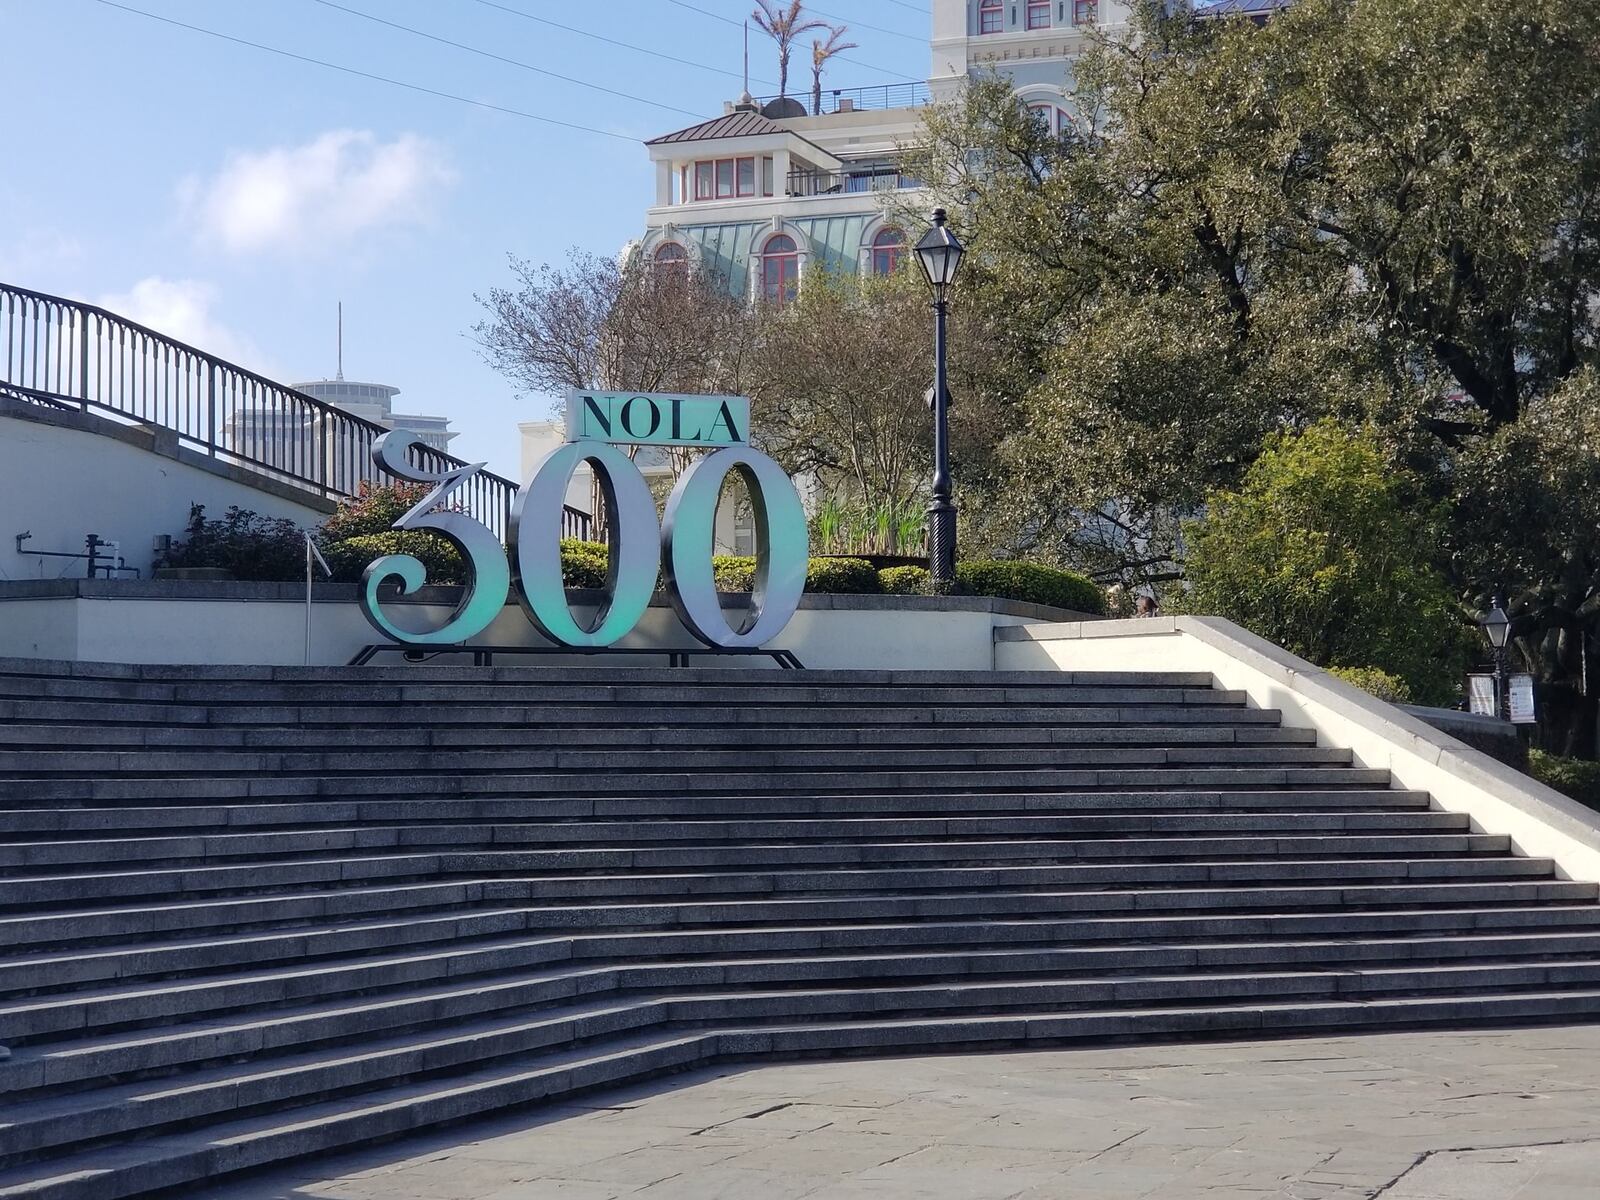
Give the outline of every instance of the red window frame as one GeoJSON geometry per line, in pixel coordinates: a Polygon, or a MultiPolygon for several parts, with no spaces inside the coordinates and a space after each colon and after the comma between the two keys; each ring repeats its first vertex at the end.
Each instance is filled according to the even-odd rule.
{"type": "Polygon", "coordinates": [[[905,232],[895,227],[882,228],[874,237],[870,247],[870,265],[871,273],[877,275],[891,275],[898,269],[906,248],[905,232]]]}
{"type": "Polygon", "coordinates": [[[667,241],[660,244],[654,253],[652,260],[657,269],[687,272],[688,262],[688,254],[685,247],[675,242],[667,241]]]}
{"type": "Polygon", "coordinates": [[[781,305],[793,299],[799,283],[799,259],[798,248],[793,238],[785,234],[776,234],[767,240],[760,255],[762,296],[771,303],[781,305]]]}
{"type": "Polygon", "coordinates": [[[1004,19],[1003,0],[982,0],[979,10],[979,34],[990,34],[1004,32],[1004,19]]]}
{"type": "Polygon", "coordinates": [[[1026,15],[1026,29],[1031,30],[1049,28],[1051,24],[1051,7],[1054,0],[1027,0],[1026,15]]]}
{"type": "Polygon", "coordinates": [[[694,199],[700,201],[755,197],[760,189],[758,159],[752,155],[735,157],[696,161],[694,165],[695,186],[694,199]],[[702,168],[709,168],[709,175],[702,175],[702,168]]]}
{"type": "Polygon", "coordinates": [[[1098,21],[1098,0],[1073,0],[1073,25],[1095,25],[1098,21]]]}

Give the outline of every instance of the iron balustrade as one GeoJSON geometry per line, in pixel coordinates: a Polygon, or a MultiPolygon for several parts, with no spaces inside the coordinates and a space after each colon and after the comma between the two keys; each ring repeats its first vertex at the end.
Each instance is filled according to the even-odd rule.
{"type": "Polygon", "coordinates": [[[921,180],[901,173],[895,166],[879,165],[834,172],[795,168],[788,173],[786,194],[791,197],[805,197],[862,193],[923,187],[921,180]]]}
{"type": "MultiPolygon", "coordinates": [[[[358,496],[362,485],[394,482],[371,461],[371,446],[388,429],[94,306],[0,283],[0,394],[43,407],[78,411],[173,432],[181,445],[331,500],[358,496]]],[[[513,481],[479,470],[452,496],[452,503],[504,537],[518,486],[513,481]]],[[[410,452],[413,464],[428,471],[447,471],[469,465],[452,455],[419,444],[410,452]]],[[[590,515],[566,505],[562,515],[563,536],[588,538],[590,515]]]]}
{"type": "MultiPolygon", "coordinates": [[[[931,101],[927,83],[906,82],[845,89],[827,89],[822,92],[821,114],[854,111],[926,106],[931,101]]],[[[807,92],[789,98],[804,106],[809,114],[812,107],[812,96],[807,92]]],[[[772,96],[757,99],[755,103],[762,108],[781,97],[772,96]]]]}

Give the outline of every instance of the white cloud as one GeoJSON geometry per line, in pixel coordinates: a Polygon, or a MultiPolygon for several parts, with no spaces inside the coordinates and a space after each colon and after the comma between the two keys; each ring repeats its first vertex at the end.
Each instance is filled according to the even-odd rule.
{"type": "Polygon", "coordinates": [[[101,307],[211,355],[261,372],[259,351],[250,340],[235,333],[218,320],[214,313],[218,293],[212,284],[190,279],[169,280],[158,275],[140,279],[127,292],[102,296],[94,302],[101,307]]]}
{"type": "Polygon", "coordinates": [[[371,131],[337,130],[324,133],[306,144],[231,154],[219,172],[208,180],[192,178],[180,185],[179,196],[200,237],[242,255],[272,250],[305,251],[373,229],[414,224],[427,219],[436,195],[454,179],[441,146],[410,133],[383,143],[371,131]]]}

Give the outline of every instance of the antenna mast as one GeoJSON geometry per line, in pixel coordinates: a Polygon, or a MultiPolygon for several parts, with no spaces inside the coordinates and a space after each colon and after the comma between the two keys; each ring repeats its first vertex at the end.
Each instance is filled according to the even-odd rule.
{"type": "Polygon", "coordinates": [[[340,381],[344,379],[342,364],[342,300],[337,305],[338,316],[337,321],[337,370],[336,379],[340,381]]]}
{"type": "Polygon", "coordinates": [[[749,39],[748,35],[749,23],[747,18],[743,23],[744,62],[743,73],[743,91],[745,95],[750,95],[749,82],[749,39]]]}

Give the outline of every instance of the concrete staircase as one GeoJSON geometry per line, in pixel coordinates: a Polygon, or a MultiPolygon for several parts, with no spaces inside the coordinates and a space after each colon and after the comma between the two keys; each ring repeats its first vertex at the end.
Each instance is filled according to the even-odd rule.
{"type": "Polygon", "coordinates": [[[0,662],[0,1044],[0,1197],[100,1200],[188,1186],[236,1171],[723,1058],[905,1052],[1072,1041],[1588,1018],[1600,1013],[1600,912],[1594,883],[1570,881],[1408,790],[1197,676],[400,667],[349,669],[130,668],[0,662]]]}

